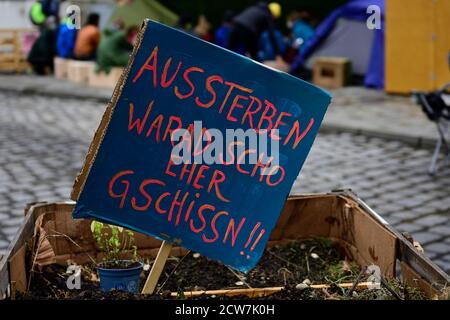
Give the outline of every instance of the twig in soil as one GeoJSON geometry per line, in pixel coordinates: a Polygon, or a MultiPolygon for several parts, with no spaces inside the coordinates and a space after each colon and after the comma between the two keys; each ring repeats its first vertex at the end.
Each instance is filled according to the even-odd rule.
{"type": "Polygon", "coordinates": [[[358,276],[355,280],[352,286],[349,291],[348,291],[346,295],[347,297],[351,297],[351,296],[353,292],[356,288],[359,283],[362,279],[367,270],[367,266],[364,266],[361,270],[358,276]]]}
{"type": "Polygon", "coordinates": [[[52,291],[53,295],[56,297],[58,296],[54,289],[53,290],[51,281],[49,281],[42,273],[41,275],[42,279],[44,279],[47,284],[48,288],[52,291]]]}
{"type": "Polygon", "coordinates": [[[308,254],[305,254],[306,266],[308,276],[310,274],[310,270],[309,261],[308,254]]]}
{"type": "Polygon", "coordinates": [[[35,253],[34,257],[33,262],[30,269],[30,275],[28,279],[27,287],[26,292],[28,292],[30,288],[32,276],[34,272],[34,267],[36,262],[37,256],[37,254],[36,254],[39,250],[42,243],[45,238],[42,238],[42,240],[39,236],[38,240],[38,244],[35,253]]]}
{"type": "Polygon", "coordinates": [[[156,294],[160,294],[159,293],[162,289],[166,283],[177,269],[178,267],[182,262],[191,252],[191,250],[189,250],[179,261],[172,271],[171,272],[167,277],[163,283],[158,289],[156,292],[156,294]]]}
{"type": "MultiPolygon", "coordinates": [[[[38,252],[44,240],[50,237],[63,237],[67,239],[79,248],[82,249],[80,245],[79,245],[70,237],[69,236],[54,230],[50,230],[56,234],[47,234],[43,239],[39,238],[40,241],[39,241],[36,249],[34,253],[34,257],[33,262],[30,269],[30,276],[28,280],[26,292],[28,292],[31,284],[32,275],[34,272],[34,267],[36,263],[37,255],[36,253],[38,252]]],[[[86,254],[91,260],[95,265],[97,263],[96,262],[90,255],[86,253],[86,254]]]]}
{"type": "Polygon", "coordinates": [[[286,268],[283,267],[278,270],[278,273],[282,273],[284,282],[284,286],[288,285],[287,284],[287,279],[286,275],[289,274],[293,275],[292,274],[292,272],[286,268]]]}
{"type": "Polygon", "coordinates": [[[336,300],[336,297],[328,292],[327,288],[321,288],[322,293],[323,292],[327,299],[334,300],[336,300]]]}
{"type": "Polygon", "coordinates": [[[384,278],[385,277],[380,277],[380,281],[383,286],[398,300],[403,300],[403,298],[394,290],[393,290],[384,278]]]}
{"type": "MultiPolygon", "coordinates": [[[[191,291],[182,292],[184,291],[171,292],[171,297],[177,297],[181,295],[187,298],[193,297],[197,297],[203,295],[209,296],[213,295],[236,296],[240,296],[244,295],[250,297],[250,298],[267,296],[285,289],[285,287],[268,287],[264,288],[238,289],[205,290],[191,291]]],[[[331,285],[327,284],[320,284],[316,285],[311,285],[310,288],[317,290],[322,290],[328,298],[336,300],[337,299],[336,295],[331,294],[326,290],[332,287],[331,285]]],[[[370,284],[370,282],[360,282],[357,287],[362,288],[367,288],[370,284]]],[[[352,283],[342,283],[337,285],[338,287],[345,288],[350,288],[352,285],[352,283]]]]}
{"type": "MultiPolygon", "coordinates": [[[[67,235],[54,230],[50,230],[52,231],[56,234],[47,235],[46,237],[50,237],[52,236],[54,237],[61,236],[68,239],[68,240],[79,248],[82,249],[82,247],[75,242],[71,237],[67,235]]],[[[95,265],[97,264],[95,260],[87,253],[86,254],[88,257],[93,263],[95,265]]]]}
{"type": "Polygon", "coordinates": [[[252,289],[252,288],[247,282],[243,280],[243,276],[238,274],[231,268],[227,266],[227,267],[230,271],[231,272],[240,280],[238,281],[242,281],[248,288],[252,289]]]}
{"type": "Polygon", "coordinates": [[[267,252],[274,257],[284,262],[289,266],[292,266],[296,268],[299,268],[299,266],[281,257],[274,253],[269,250],[267,252]]]}

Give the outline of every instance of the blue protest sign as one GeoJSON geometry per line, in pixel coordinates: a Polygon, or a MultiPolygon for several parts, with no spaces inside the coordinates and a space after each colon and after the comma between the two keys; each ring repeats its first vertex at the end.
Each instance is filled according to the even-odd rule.
{"type": "Polygon", "coordinates": [[[73,214],[74,218],[90,217],[128,228],[190,249],[242,271],[247,271],[255,266],[261,256],[293,183],[308,154],[330,101],[330,95],[317,87],[289,75],[268,68],[249,59],[153,21],[146,20],[143,26],[126,72],[119,83],[95,137],[83,169],[75,185],[73,196],[77,201],[73,214]]]}

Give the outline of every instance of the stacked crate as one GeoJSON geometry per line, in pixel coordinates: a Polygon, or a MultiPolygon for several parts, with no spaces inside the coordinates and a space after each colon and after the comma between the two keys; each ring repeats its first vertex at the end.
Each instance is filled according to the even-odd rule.
{"type": "Polygon", "coordinates": [[[29,66],[26,60],[26,53],[23,49],[23,37],[25,33],[29,32],[33,32],[32,30],[14,29],[0,29],[0,71],[13,71],[18,73],[27,70],[29,66]]]}
{"type": "Polygon", "coordinates": [[[88,82],[89,86],[103,88],[114,88],[117,82],[118,82],[123,71],[123,68],[119,67],[115,67],[111,69],[109,73],[101,72],[96,72],[93,68],[89,74],[89,78],[88,82]]]}
{"type": "Polygon", "coordinates": [[[68,80],[72,81],[77,83],[88,84],[89,78],[89,76],[93,71],[95,67],[95,62],[91,61],[87,61],[69,60],[67,66],[67,76],[68,80]]]}

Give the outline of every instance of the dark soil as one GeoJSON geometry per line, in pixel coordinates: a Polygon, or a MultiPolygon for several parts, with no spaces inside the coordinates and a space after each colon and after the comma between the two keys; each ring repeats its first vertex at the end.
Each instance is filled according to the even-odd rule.
{"type": "MultiPolygon", "coordinates": [[[[197,259],[190,253],[164,285],[163,290],[177,291],[181,287],[184,291],[197,290],[212,290],[224,288],[247,288],[246,283],[253,288],[284,286],[290,284],[295,285],[307,279],[314,283],[324,283],[324,279],[327,275],[329,266],[338,264],[342,261],[343,257],[330,241],[322,240],[295,242],[282,246],[277,246],[267,249],[256,267],[247,274],[240,273],[219,263],[201,256],[197,259]],[[310,256],[315,253],[318,257],[316,260],[310,256]],[[239,281],[245,282],[240,286],[235,283],[239,281]],[[240,280],[237,275],[246,277],[240,280]]],[[[178,261],[171,261],[166,264],[165,274],[161,277],[164,281],[177,265],[178,261]]]]}
{"type": "MultiPolygon", "coordinates": [[[[83,266],[81,286],[81,290],[68,290],[66,284],[67,275],[65,266],[55,265],[46,266],[41,272],[34,272],[30,285],[30,289],[26,294],[15,293],[14,299],[101,299],[110,300],[133,299],[137,300],[146,299],[161,299],[170,298],[170,292],[178,292],[178,299],[184,299],[183,292],[187,291],[244,288],[285,287],[284,290],[264,298],[289,300],[308,299],[391,299],[395,297],[387,290],[356,290],[351,297],[347,297],[348,289],[341,289],[336,285],[340,283],[353,283],[360,272],[360,268],[354,264],[347,262],[339,250],[329,240],[316,240],[298,241],[282,246],[277,246],[267,249],[257,266],[246,274],[241,273],[227,267],[222,264],[192,253],[180,258],[169,258],[158,284],[157,294],[145,295],[116,291],[104,292],[99,289],[98,277],[93,266],[83,266]],[[301,290],[295,287],[302,282],[314,284],[328,284],[332,286],[327,289],[316,289],[308,288],[301,290]]],[[[398,291],[400,296],[418,300],[423,297],[419,292],[404,287],[395,280],[390,283],[391,289],[398,291]]],[[[144,271],[141,276],[141,288],[145,281],[148,271],[144,271]]],[[[211,298],[222,299],[229,299],[225,297],[200,296],[199,299],[211,298]]]]}

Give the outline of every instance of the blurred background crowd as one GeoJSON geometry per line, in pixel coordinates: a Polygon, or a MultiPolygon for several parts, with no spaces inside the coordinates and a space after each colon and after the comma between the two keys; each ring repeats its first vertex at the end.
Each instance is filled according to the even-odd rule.
{"type": "Polygon", "coordinates": [[[396,0],[280,0],[276,2],[267,2],[244,0],[209,3],[205,0],[73,0],[30,0],[14,1],[2,0],[0,4],[0,31],[11,30],[22,31],[23,43],[20,50],[35,74],[50,74],[54,71],[54,57],[86,61],[95,61],[97,72],[109,72],[112,68],[125,66],[136,35],[144,18],[149,18],[177,28],[195,36],[289,73],[330,89],[351,84],[386,90],[391,93],[409,93],[413,90],[434,90],[448,82],[449,72],[448,63],[449,59],[448,14],[450,10],[450,2],[446,0],[432,2],[416,0],[409,5],[410,10],[405,10],[404,2],[396,0]]]}
{"type": "MultiPolygon", "coordinates": [[[[205,14],[196,15],[188,13],[180,13],[172,22],[173,26],[188,33],[259,61],[274,61],[276,67],[288,71],[295,58],[313,37],[319,20],[315,13],[306,8],[299,7],[290,10],[288,14],[282,17],[283,9],[278,2],[259,2],[240,11],[225,10],[220,23],[215,29],[205,14]]],[[[85,14],[84,25],[78,30],[75,25],[74,13],[65,0],[39,0],[34,2],[30,8],[29,15],[31,23],[39,28],[39,36],[34,43],[28,56],[28,62],[32,65],[34,73],[45,74],[53,71],[53,56],[81,60],[95,60],[99,69],[108,72],[111,67],[122,67],[126,65],[136,34],[139,29],[136,19],[129,19],[126,14],[119,12],[113,13],[113,18],[103,16],[97,12],[92,11],[85,14]],[[101,30],[100,24],[101,19],[110,19],[101,30]]],[[[118,7],[133,6],[133,1],[126,1],[126,3],[118,3],[118,7]]],[[[169,15],[168,8],[159,15],[169,15]]]]}
{"type": "MultiPolygon", "coordinates": [[[[28,33],[26,59],[31,66],[33,72],[40,75],[52,73],[54,68],[54,57],[96,62],[96,71],[108,72],[114,67],[125,67],[135,38],[143,18],[150,18],[165,23],[198,37],[281,70],[309,79],[311,73],[313,56],[335,50],[334,55],[346,55],[353,60],[353,81],[363,80],[367,70],[370,66],[369,57],[372,45],[366,46],[362,44],[359,50],[355,46],[349,47],[347,42],[355,36],[362,40],[366,36],[365,44],[373,41],[373,35],[368,33],[365,25],[366,11],[369,1],[351,1],[351,5],[343,1],[287,1],[281,2],[233,1],[208,6],[206,1],[160,1],[153,0],[89,1],[38,0],[34,1],[22,1],[22,7],[0,2],[11,14],[3,20],[3,24],[31,27],[35,30],[33,36],[28,33]],[[358,23],[340,25],[336,38],[334,22],[340,15],[347,16],[358,23]],[[80,13],[73,9],[74,4],[81,8],[80,13]],[[328,38],[327,43],[323,46],[324,38],[328,38]],[[17,19],[22,14],[22,20],[17,19]],[[75,18],[78,14],[80,19],[75,18]]],[[[382,80],[377,79],[365,83],[373,87],[383,87],[382,80]]],[[[383,1],[370,1],[379,4],[384,11],[383,1]]]]}

